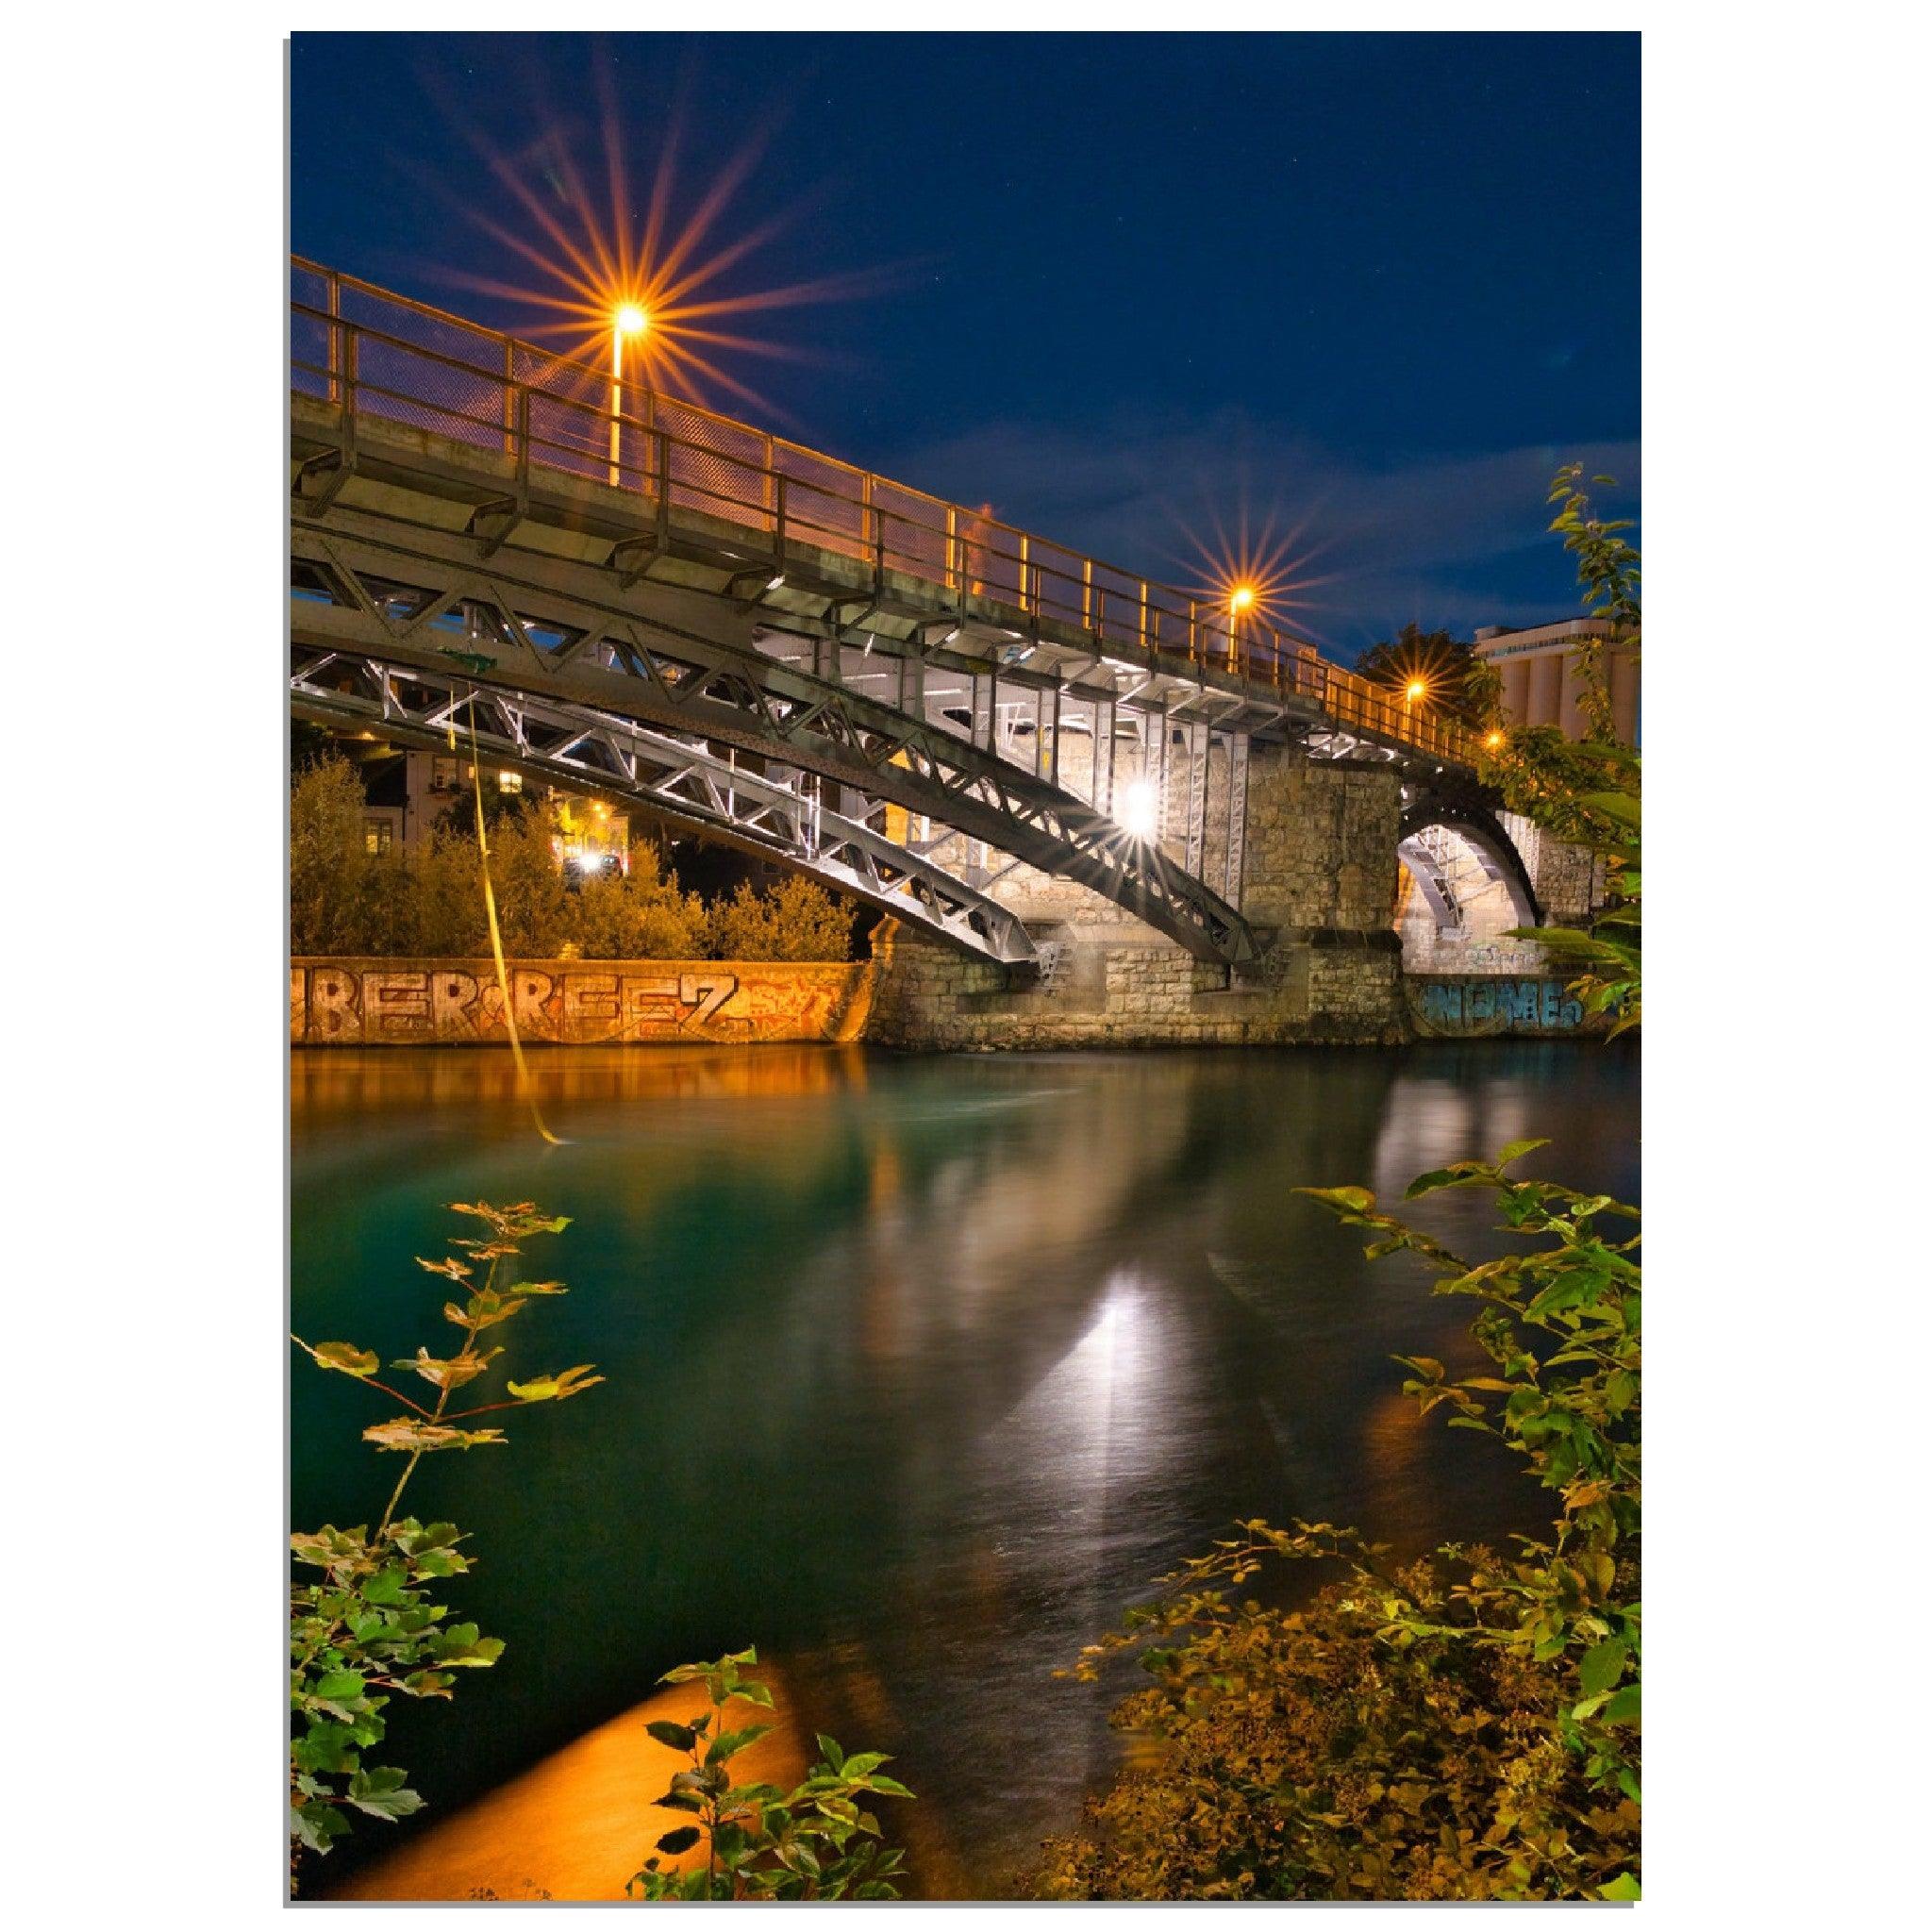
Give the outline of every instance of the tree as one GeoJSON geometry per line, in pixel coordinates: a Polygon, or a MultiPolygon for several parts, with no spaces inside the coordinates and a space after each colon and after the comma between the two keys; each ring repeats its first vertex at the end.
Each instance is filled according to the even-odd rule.
{"type": "Polygon", "coordinates": [[[489,854],[504,948],[508,955],[538,958],[553,958],[573,934],[572,896],[554,850],[549,812],[539,809],[505,816],[489,837],[489,854]]]}
{"type": "Polygon", "coordinates": [[[360,946],[364,891],[375,861],[366,851],[364,833],[365,800],[361,781],[354,767],[339,755],[327,754],[304,765],[293,773],[290,818],[290,943],[294,954],[352,954],[360,946]]]}
{"type": "Polygon", "coordinates": [[[1424,692],[1413,701],[1434,711],[1474,723],[1477,713],[1465,687],[1470,665],[1474,662],[1472,644],[1457,639],[1445,629],[1422,630],[1416,623],[1404,624],[1393,640],[1378,641],[1356,659],[1357,674],[1406,698],[1418,682],[1424,692]]]}
{"type": "Polygon", "coordinates": [[[850,956],[853,915],[850,908],[810,880],[793,874],[767,892],[755,892],[747,883],[713,913],[710,949],[714,958],[729,959],[790,961],[844,960],[850,956]]]}

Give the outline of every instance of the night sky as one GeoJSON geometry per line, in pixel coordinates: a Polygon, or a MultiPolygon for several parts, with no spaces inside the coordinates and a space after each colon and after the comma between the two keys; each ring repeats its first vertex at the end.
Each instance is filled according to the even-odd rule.
{"type": "Polygon", "coordinates": [[[473,144],[479,137],[567,222],[554,144],[594,184],[605,179],[601,66],[640,208],[675,124],[674,228],[737,158],[756,155],[701,254],[777,220],[776,230],[708,285],[724,295],[834,279],[839,293],[742,318],[742,327],[789,355],[718,354],[765,405],[713,391],[714,407],[1132,569],[1188,584],[1241,527],[1287,540],[1306,579],[1302,626],[1344,657],[1408,619],[1457,630],[1574,615],[1574,571],[1545,529],[1544,483],[1572,456],[1623,480],[1617,508],[1634,509],[1639,475],[1639,44],[1636,35],[374,35],[295,33],[292,56],[291,244],[298,252],[500,327],[527,331],[541,312],[465,277],[537,286],[540,275],[463,208],[541,240],[473,144]]]}

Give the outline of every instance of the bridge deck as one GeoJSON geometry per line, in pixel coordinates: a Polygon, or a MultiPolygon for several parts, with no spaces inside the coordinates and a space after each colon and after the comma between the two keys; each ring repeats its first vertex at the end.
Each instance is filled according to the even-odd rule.
{"type": "Polygon", "coordinates": [[[1321,658],[1313,647],[1231,614],[1224,602],[1129,574],[999,522],[693,406],[626,384],[623,408],[611,410],[608,375],[298,258],[291,311],[291,451],[324,506],[348,475],[443,494],[487,544],[505,541],[612,565],[626,584],[643,577],[728,592],[755,609],[758,648],[833,682],[894,684],[932,716],[965,714],[961,731],[991,743],[999,686],[1047,702],[1130,710],[1227,734],[1296,737],[1317,753],[1468,767],[1475,761],[1469,733],[1321,658]]]}

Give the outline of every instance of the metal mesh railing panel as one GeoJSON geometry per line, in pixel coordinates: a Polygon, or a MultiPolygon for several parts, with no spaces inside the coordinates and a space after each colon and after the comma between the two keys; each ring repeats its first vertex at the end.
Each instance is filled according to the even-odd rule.
{"type": "Polygon", "coordinates": [[[652,407],[657,428],[669,440],[667,455],[672,505],[761,530],[770,527],[765,438],[756,431],[711,416],[707,412],[658,395],[652,407]]]}
{"type": "Polygon", "coordinates": [[[865,477],[863,472],[789,443],[774,443],[773,463],[786,480],[787,534],[839,555],[855,558],[870,555],[871,534],[863,500],[865,477]]]}
{"type": "Polygon", "coordinates": [[[903,486],[876,478],[873,481],[872,503],[880,522],[887,567],[941,588],[948,588],[947,507],[941,501],[903,486]]]}
{"type": "MultiPolygon", "coordinates": [[[[608,480],[611,445],[608,382],[584,367],[526,344],[515,343],[509,351],[513,380],[526,387],[532,463],[592,480],[608,480]]],[[[641,488],[647,458],[641,432],[620,424],[620,481],[641,488]]]]}

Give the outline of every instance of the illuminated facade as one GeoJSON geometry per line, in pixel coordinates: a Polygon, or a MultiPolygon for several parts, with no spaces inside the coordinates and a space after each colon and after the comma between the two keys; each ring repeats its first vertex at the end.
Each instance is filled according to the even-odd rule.
{"type": "MultiPolygon", "coordinates": [[[[1502,707],[1507,723],[1514,725],[1557,725],[1572,741],[1582,738],[1587,723],[1581,710],[1577,656],[1578,638],[1609,635],[1611,626],[1603,619],[1580,618],[1520,629],[1489,626],[1474,632],[1474,657],[1495,666],[1502,678],[1502,707]]],[[[1604,653],[1612,715],[1620,740],[1631,745],[1637,743],[1640,715],[1640,665],[1630,649],[1611,646],[1604,653]]]]}

